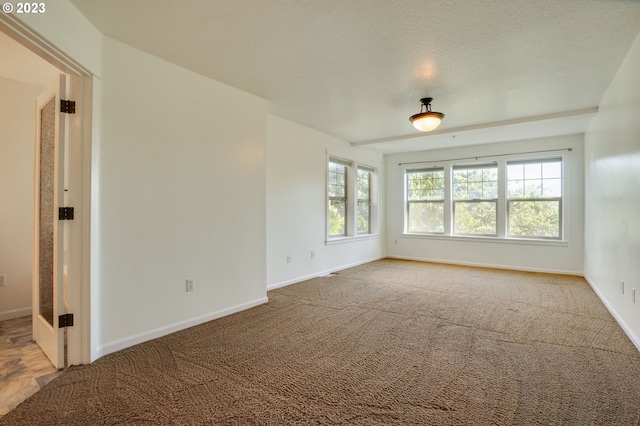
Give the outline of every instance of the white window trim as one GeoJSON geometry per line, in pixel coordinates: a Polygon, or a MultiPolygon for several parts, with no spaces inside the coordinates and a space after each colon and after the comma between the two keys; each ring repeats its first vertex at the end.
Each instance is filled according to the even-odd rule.
{"type": "Polygon", "coordinates": [[[380,238],[379,231],[379,189],[378,168],[365,163],[360,163],[354,160],[345,159],[344,157],[332,155],[328,152],[326,157],[325,206],[325,245],[339,244],[380,238]],[[346,235],[334,236],[329,235],[330,226],[328,185],[329,181],[329,162],[335,162],[347,166],[347,219],[346,235]],[[370,233],[357,234],[357,172],[358,168],[371,172],[370,193],[371,212],[370,215],[370,233]]]}
{"type": "MultiPolygon", "coordinates": [[[[447,201],[448,197],[450,200],[450,194],[447,194],[448,182],[451,182],[450,177],[448,178],[444,168],[440,166],[435,167],[417,168],[406,169],[403,177],[404,193],[404,214],[405,222],[404,227],[405,233],[410,234],[409,229],[409,210],[411,202],[409,201],[407,196],[408,188],[408,180],[407,173],[413,173],[443,171],[444,187],[445,189],[442,201],[439,200],[429,201],[430,202],[438,203],[443,202],[444,226],[444,233],[448,229],[447,214],[448,210],[447,201]]],[[[416,232],[417,235],[445,235],[441,232],[430,232],[418,233],[416,232]]]]}
{"type": "MultiPolygon", "coordinates": [[[[565,181],[566,177],[565,172],[565,162],[564,157],[560,156],[541,159],[511,160],[506,160],[505,171],[505,175],[507,167],[510,162],[518,164],[551,162],[555,160],[560,160],[561,164],[561,197],[555,197],[526,198],[518,199],[510,199],[507,193],[505,196],[505,212],[506,216],[505,223],[505,232],[506,238],[513,239],[523,239],[528,240],[532,239],[539,240],[560,241],[564,241],[564,231],[565,227],[564,218],[565,198],[566,194],[565,189],[565,181]],[[510,202],[516,202],[519,201],[559,201],[559,229],[560,237],[509,237],[508,235],[510,202]]],[[[507,192],[508,185],[507,176],[505,178],[505,192],[507,192]]]]}
{"type": "MultiPolygon", "coordinates": [[[[349,210],[353,194],[350,191],[350,181],[352,178],[352,174],[351,169],[353,164],[351,161],[345,160],[335,157],[329,157],[327,164],[327,179],[325,188],[327,201],[326,206],[327,215],[326,220],[326,228],[327,238],[343,238],[349,235],[350,226],[352,225],[352,220],[350,220],[349,210]],[[332,201],[328,190],[330,170],[329,163],[337,164],[345,167],[345,192],[344,196],[345,208],[345,219],[344,234],[336,235],[330,235],[330,220],[329,207],[332,201]]],[[[340,196],[336,198],[342,199],[340,196]]]]}
{"type": "MultiPolygon", "coordinates": [[[[499,220],[498,216],[499,204],[499,193],[497,194],[497,198],[461,199],[455,200],[454,191],[453,178],[452,180],[450,189],[452,194],[451,207],[452,210],[451,215],[452,224],[451,231],[451,235],[466,237],[483,237],[496,238],[499,234],[499,220]],[[455,224],[456,214],[455,216],[456,203],[466,203],[479,203],[484,202],[491,203],[495,203],[496,213],[496,221],[495,234],[472,234],[456,233],[455,224]]],[[[483,163],[471,165],[451,165],[449,172],[452,176],[455,169],[475,169],[496,168],[498,189],[500,186],[500,181],[499,166],[497,162],[483,163]]]]}
{"type": "Polygon", "coordinates": [[[373,177],[375,170],[369,167],[361,165],[356,166],[356,198],[355,202],[356,216],[356,233],[359,235],[365,235],[371,234],[372,230],[372,195],[373,191],[372,189],[373,177]],[[359,233],[358,230],[358,224],[360,205],[361,201],[366,202],[368,210],[368,228],[367,232],[359,233]],[[358,183],[359,175],[361,171],[367,173],[367,180],[368,178],[367,187],[368,193],[366,199],[360,199],[358,192],[358,183]]]}
{"type": "Polygon", "coordinates": [[[471,166],[487,164],[491,159],[485,159],[481,161],[460,163],[450,162],[442,162],[429,168],[443,167],[445,171],[444,175],[445,179],[444,234],[434,233],[410,233],[407,229],[407,201],[406,174],[420,167],[405,167],[403,180],[404,192],[403,198],[404,210],[404,230],[401,237],[441,240],[480,242],[494,242],[512,244],[559,246],[569,246],[567,231],[566,218],[567,204],[569,198],[566,193],[567,161],[566,155],[554,155],[546,156],[516,156],[492,160],[498,165],[498,177],[499,183],[498,187],[497,216],[497,236],[489,236],[457,235],[453,233],[453,204],[452,171],[455,166],[471,166]],[[510,161],[543,161],[555,158],[562,161],[562,190],[560,219],[561,223],[561,238],[557,239],[543,238],[519,238],[507,236],[507,187],[506,164],[510,161]]]}

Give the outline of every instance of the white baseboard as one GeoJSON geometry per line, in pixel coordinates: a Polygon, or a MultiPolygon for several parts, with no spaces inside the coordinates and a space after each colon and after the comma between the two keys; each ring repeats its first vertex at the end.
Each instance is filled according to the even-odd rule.
{"type": "Polygon", "coordinates": [[[23,308],[0,312],[0,321],[4,321],[7,320],[21,317],[26,316],[31,316],[32,314],[32,307],[25,307],[27,308],[23,308]]]}
{"type": "Polygon", "coordinates": [[[527,272],[532,272],[547,273],[563,275],[572,275],[583,276],[583,271],[578,271],[560,270],[541,268],[536,268],[522,267],[511,265],[506,265],[483,263],[465,262],[437,259],[423,258],[407,256],[389,255],[385,257],[397,259],[419,261],[426,262],[457,265],[500,269],[515,270],[527,272]]]}
{"type": "Polygon", "coordinates": [[[277,283],[267,285],[267,291],[268,291],[283,287],[301,282],[311,279],[327,275],[334,272],[364,264],[379,260],[384,258],[386,256],[378,257],[366,260],[360,261],[321,271],[311,274],[285,281],[277,283]]]}
{"type": "Polygon", "coordinates": [[[585,279],[602,302],[610,313],[626,334],[640,352],[640,336],[636,335],[631,328],[617,312],[604,296],[603,294],[594,284],[589,278],[590,277],[585,276],[585,279]]]}
{"type": "Polygon", "coordinates": [[[102,356],[151,340],[207,322],[245,310],[268,302],[268,298],[265,297],[218,311],[210,313],[159,328],[104,344],[95,349],[94,354],[97,355],[96,359],[102,356]]]}

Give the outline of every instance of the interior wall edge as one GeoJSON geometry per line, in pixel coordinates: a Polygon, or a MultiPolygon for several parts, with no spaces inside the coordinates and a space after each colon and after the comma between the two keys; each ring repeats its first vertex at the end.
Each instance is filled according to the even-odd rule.
{"type": "Polygon", "coordinates": [[[217,319],[255,307],[268,302],[268,297],[263,297],[225,309],[220,310],[165,326],[124,338],[109,342],[96,348],[95,351],[101,357],[127,348],[154,339],[217,319]]]}
{"type": "Polygon", "coordinates": [[[322,276],[345,269],[368,263],[383,259],[387,256],[382,255],[377,257],[348,264],[328,269],[292,279],[272,284],[267,286],[267,291],[274,290],[278,288],[284,287],[322,276]]]}
{"type": "Polygon", "coordinates": [[[609,302],[604,295],[598,288],[589,276],[585,275],[584,277],[587,282],[607,309],[629,338],[636,348],[640,351],[640,336],[634,333],[632,329],[617,312],[614,308],[609,302]]]}

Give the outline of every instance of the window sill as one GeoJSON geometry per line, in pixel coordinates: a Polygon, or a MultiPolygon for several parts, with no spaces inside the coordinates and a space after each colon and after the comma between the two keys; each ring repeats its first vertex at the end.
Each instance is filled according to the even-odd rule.
{"type": "Polygon", "coordinates": [[[341,237],[336,237],[325,240],[325,245],[331,245],[347,243],[375,239],[379,239],[379,234],[365,234],[361,235],[341,237]]]}
{"type": "Polygon", "coordinates": [[[511,238],[489,237],[459,236],[428,234],[415,234],[403,233],[402,238],[409,238],[428,239],[454,241],[475,242],[485,242],[505,244],[530,245],[548,246],[565,247],[569,247],[569,242],[565,240],[522,239],[511,238]]]}

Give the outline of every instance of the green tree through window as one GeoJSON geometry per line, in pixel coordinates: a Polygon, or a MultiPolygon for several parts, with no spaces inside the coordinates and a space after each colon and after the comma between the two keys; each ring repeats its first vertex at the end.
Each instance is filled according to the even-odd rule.
{"type": "Polygon", "coordinates": [[[346,189],[347,179],[347,166],[336,162],[329,161],[328,184],[329,208],[329,236],[346,236],[347,200],[347,193],[346,189]]]}
{"type": "Polygon", "coordinates": [[[407,198],[407,232],[414,233],[444,233],[444,171],[441,167],[434,169],[425,169],[411,170],[406,172],[407,198]]]}
{"type": "Polygon", "coordinates": [[[454,234],[465,235],[486,235],[493,236],[497,235],[497,215],[498,181],[497,165],[483,165],[479,166],[453,167],[453,190],[454,234]]]}
{"type": "Polygon", "coordinates": [[[550,238],[557,239],[561,238],[562,175],[562,159],[513,162],[507,162],[508,235],[509,237],[518,238],[550,238]]]}
{"type": "Polygon", "coordinates": [[[357,197],[358,201],[357,214],[357,230],[358,234],[365,234],[371,232],[370,222],[371,214],[371,171],[359,167],[357,171],[357,197]]]}

